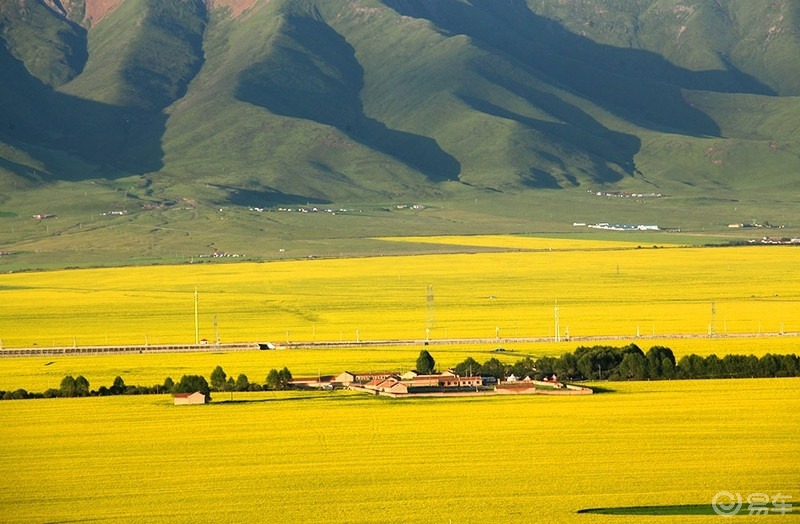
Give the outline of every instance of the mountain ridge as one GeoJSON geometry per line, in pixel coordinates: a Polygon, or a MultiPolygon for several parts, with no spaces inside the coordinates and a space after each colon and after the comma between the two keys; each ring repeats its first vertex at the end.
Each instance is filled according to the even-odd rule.
{"type": "MultiPolygon", "coordinates": [[[[225,205],[267,207],[297,202],[378,204],[400,200],[447,202],[458,215],[469,202],[506,195],[518,204],[497,203],[497,216],[536,224],[542,219],[521,203],[564,198],[567,203],[593,187],[636,192],[658,190],[685,206],[714,195],[708,212],[721,222],[726,201],[794,203],[800,179],[800,66],[800,6],[784,0],[759,5],[743,0],[542,1],[538,0],[217,0],[17,0],[0,4],[0,210],[20,216],[33,213],[28,202],[53,201],[53,195],[88,194],[87,185],[127,189],[149,213],[184,200],[215,208],[225,205]]],[[[75,209],[98,209],[74,202],[75,209]]]]}

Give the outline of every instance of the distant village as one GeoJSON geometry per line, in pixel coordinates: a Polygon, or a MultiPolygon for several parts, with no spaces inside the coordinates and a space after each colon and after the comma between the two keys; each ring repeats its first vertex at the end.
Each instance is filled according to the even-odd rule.
{"type": "Polygon", "coordinates": [[[517,377],[512,374],[504,379],[500,380],[492,376],[460,376],[453,369],[436,374],[422,374],[412,370],[404,373],[384,372],[356,373],[345,371],[335,376],[292,379],[293,386],[300,388],[329,390],[343,388],[369,394],[396,398],[428,396],[459,396],[521,394],[585,395],[594,393],[588,388],[564,384],[554,375],[543,380],[534,380],[529,376],[517,377]]]}
{"type": "MultiPolygon", "coordinates": [[[[382,372],[356,373],[345,371],[335,376],[325,376],[292,378],[289,387],[293,389],[331,391],[338,389],[345,389],[377,396],[396,398],[480,396],[532,394],[547,395],[590,395],[594,392],[590,388],[561,383],[554,374],[544,380],[535,380],[528,376],[521,378],[511,375],[500,381],[492,376],[460,376],[451,370],[436,374],[421,374],[414,371],[408,371],[404,373],[382,372]]],[[[205,404],[209,400],[200,391],[191,393],[177,393],[173,395],[174,405],[205,404]]]]}
{"type": "Polygon", "coordinates": [[[579,227],[586,227],[596,229],[600,229],[618,231],[661,231],[660,227],[657,225],[647,225],[641,224],[637,225],[627,224],[611,224],[607,222],[603,222],[591,224],[588,224],[584,222],[574,222],[572,226],[579,227]]]}
{"type": "MultiPolygon", "coordinates": [[[[307,206],[287,207],[275,207],[277,208],[250,206],[249,209],[252,212],[263,213],[276,212],[310,214],[326,214],[333,215],[349,213],[361,213],[361,210],[342,208],[337,209],[306,205],[307,206]]],[[[426,206],[419,204],[397,204],[392,208],[399,211],[407,210],[418,211],[426,209],[426,206]]],[[[383,210],[389,211],[388,207],[383,210]]]]}
{"type": "Polygon", "coordinates": [[[661,193],[652,192],[646,193],[640,193],[621,191],[612,191],[592,190],[587,191],[595,196],[604,197],[629,198],[660,198],[664,195],[661,193]]]}

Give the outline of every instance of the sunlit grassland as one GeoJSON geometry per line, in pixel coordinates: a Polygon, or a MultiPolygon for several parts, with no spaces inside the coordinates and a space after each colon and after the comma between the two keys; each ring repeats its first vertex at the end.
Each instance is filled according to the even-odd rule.
{"type": "MultiPolygon", "coordinates": [[[[628,249],[641,246],[643,242],[634,240],[600,240],[592,238],[588,235],[572,235],[568,238],[513,235],[473,235],[467,236],[445,235],[432,236],[384,237],[380,239],[391,242],[403,242],[454,245],[514,249],[549,250],[557,249],[562,250],[575,249],[579,250],[602,249],[628,249]]],[[[660,241],[658,245],[664,245],[660,241]]]]}
{"type": "MultiPolygon", "coordinates": [[[[0,502],[5,522],[97,521],[178,522],[311,521],[358,522],[608,522],[607,515],[575,515],[578,509],[594,507],[709,503],[717,491],[797,495],[800,490],[800,441],[796,437],[800,421],[800,384],[795,378],[616,383],[615,392],[587,397],[517,397],[509,398],[392,400],[347,393],[239,393],[234,403],[217,400],[208,406],[174,407],[169,396],[121,397],[11,401],[0,403],[0,459],[5,466],[0,482],[0,502]]],[[[681,517],[686,522],[713,522],[720,517],[681,517]]],[[[615,523],[639,522],[641,517],[614,517],[615,523]]]]}
{"type": "MultiPolygon", "coordinates": [[[[791,247],[667,248],[621,249],[620,243],[587,242],[582,250],[573,242],[550,250],[468,254],[397,256],[351,259],[320,259],[263,263],[205,264],[0,274],[0,337],[3,347],[186,343],[195,341],[194,293],[197,288],[200,337],[224,342],[416,339],[554,337],[554,308],[558,305],[562,336],[612,335],[633,337],[637,335],[771,333],[800,331],[800,280],[791,277],[800,252],[791,247]]],[[[551,241],[519,240],[521,246],[546,245],[551,241]]],[[[508,245],[510,236],[496,241],[508,245]]]]}

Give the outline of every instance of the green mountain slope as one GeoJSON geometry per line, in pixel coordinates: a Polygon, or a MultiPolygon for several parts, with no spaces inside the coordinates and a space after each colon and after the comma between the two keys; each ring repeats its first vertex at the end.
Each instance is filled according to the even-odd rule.
{"type": "MultiPolygon", "coordinates": [[[[800,4],[787,0],[766,3],[743,0],[581,0],[566,3],[537,0],[102,0],[16,0],[0,4],[0,219],[19,220],[58,200],[77,213],[65,228],[94,247],[105,245],[109,229],[92,217],[120,204],[130,212],[118,222],[147,222],[131,238],[147,238],[152,232],[193,228],[175,213],[180,202],[190,202],[194,218],[225,206],[264,207],[303,203],[377,205],[400,201],[432,201],[446,213],[431,221],[397,221],[396,232],[527,230],[576,219],[576,208],[601,218],[644,216],[661,223],[678,213],[695,226],[733,222],[729,207],[766,210],[795,205],[800,183],[800,30],[800,4]],[[576,206],[588,189],[667,193],[671,198],[643,208],[608,207],[596,201],[576,206]],[[66,203],[65,199],[91,194],[96,198],[66,203]]],[[[50,231],[19,223],[0,245],[46,241],[50,231]]],[[[326,234],[277,222],[275,236],[326,234]]],[[[375,219],[372,226],[339,233],[346,236],[379,233],[385,223],[375,219]]],[[[265,231],[262,227],[238,222],[245,236],[265,231]]]]}

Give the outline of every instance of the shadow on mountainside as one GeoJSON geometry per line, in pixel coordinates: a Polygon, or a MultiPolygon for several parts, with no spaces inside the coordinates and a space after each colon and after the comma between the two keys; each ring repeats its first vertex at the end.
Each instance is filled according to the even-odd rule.
{"type": "Polygon", "coordinates": [[[266,59],[242,71],[238,77],[237,99],[263,107],[277,115],[308,120],[335,127],[353,140],[397,160],[422,173],[430,180],[436,182],[457,179],[461,169],[460,163],[451,155],[442,150],[433,138],[389,128],[383,123],[366,115],[360,97],[363,86],[364,71],[356,59],[354,50],[346,40],[328,25],[307,15],[287,15],[283,29],[266,59]]]}
{"type": "MultiPolygon", "coordinates": [[[[554,94],[545,92],[525,84],[488,67],[479,67],[478,72],[489,81],[520,97],[539,110],[552,116],[557,121],[537,119],[519,114],[490,102],[476,98],[462,95],[461,99],[473,109],[496,117],[515,121],[524,126],[560,141],[568,147],[573,147],[584,151],[590,155],[594,167],[589,173],[595,183],[610,183],[622,179],[621,171],[632,176],[638,173],[634,159],[641,147],[641,140],[635,136],[610,130],[581,109],[564,101],[554,94]],[[608,162],[617,165],[620,171],[609,168],[608,162]]],[[[533,187],[560,187],[558,183],[544,172],[533,170],[526,184],[533,187]]],[[[578,185],[576,180],[572,179],[570,184],[578,185]]]]}
{"type": "Polygon", "coordinates": [[[435,3],[424,0],[382,0],[385,4],[400,14],[433,22],[445,35],[462,34],[471,37],[475,44],[493,54],[509,56],[533,74],[545,75],[559,84],[643,127],[660,130],[669,129],[696,136],[720,136],[720,129],[712,118],[693,107],[682,96],[681,89],[695,89],[722,92],[774,95],[774,91],[757,80],[729,65],[728,71],[693,71],[673,65],[657,53],[644,50],[621,48],[598,43],[569,31],[559,22],[537,15],[521,0],[473,0],[468,3],[457,0],[439,0],[435,3]]]}
{"type": "MultiPolygon", "coordinates": [[[[620,180],[624,177],[618,172],[610,168],[604,160],[617,164],[629,174],[633,175],[634,171],[632,155],[625,158],[614,158],[619,156],[612,150],[616,147],[603,137],[595,137],[587,134],[572,125],[536,119],[517,114],[486,101],[468,97],[461,97],[463,101],[473,109],[496,117],[515,121],[546,136],[553,138],[564,144],[564,148],[573,148],[590,153],[594,167],[588,174],[595,183],[603,184],[615,182],[620,180]],[[609,148],[604,151],[604,146],[609,148]]],[[[539,188],[558,188],[562,187],[551,175],[540,169],[531,169],[531,177],[526,177],[522,182],[530,187],[539,188]]],[[[579,181],[573,177],[569,177],[570,185],[579,186],[579,181]]],[[[555,157],[550,160],[563,165],[562,161],[555,157]]],[[[564,171],[569,171],[564,164],[564,171]]]]}
{"type": "Polygon", "coordinates": [[[166,115],[146,113],[64,94],[54,90],[29,74],[24,65],[0,45],[0,98],[3,102],[3,109],[0,113],[0,139],[45,164],[46,178],[72,180],[96,177],[145,173],[158,170],[162,165],[161,136],[165,130],[166,115]],[[42,155],[43,150],[77,156],[98,168],[96,173],[69,171],[60,160],[51,166],[47,161],[60,155],[42,155]]]}
{"type": "Polygon", "coordinates": [[[282,192],[273,188],[266,188],[258,190],[254,189],[249,189],[217,184],[210,184],[211,186],[226,191],[228,196],[224,202],[242,206],[265,207],[280,205],[324,205],[333,203],[330,200],[282,192]]]}
{"type": "MultiPolygon", "coordinates": [[[[24,151],[33,158],[45,164],[48,179],[78,180],[100,176],[110,178],[159,171],[163,166],[162,138],[165,132],[167,117],[163,110],[186,93],[188,85],[203,65],[202,34],[207,15],[204,3],[200,0],[169,4],[164,7],[143,9],[143,18],[127,21],[138,29],[137,36],[126,43],[126,54],[109,74],[106,68],[94,68],[94,75],[101,71],[107,76],[117,73],[122,80],[117,87],[125,96],[116,104],[100,102],[88,98],[94,90],[85,86],[101,83],[95,76],[85,80],[80,96],[53,89],[30,73],[25,64],[10,53],[0,37],[0,139],[24,151]],[[173,40],[165,43],[157,37],[168,33],[173,40]],[[85,163],[94,166],[93,172],[87,172],[85,163]],[[76,156],[84,161],[84,165],[74,161],[76,156]],[[90,94],[80,97],[87,88],[90,94]],[[174,69],[180,73],[169,74],[174,69]]],[[[77,49],[70,67],[82,74],[86,72],[85,63],[92,58],[85,52],[86,43],[74,40],[88,37],[77,30],[70,41],[71,48],[77,49]]]]}

